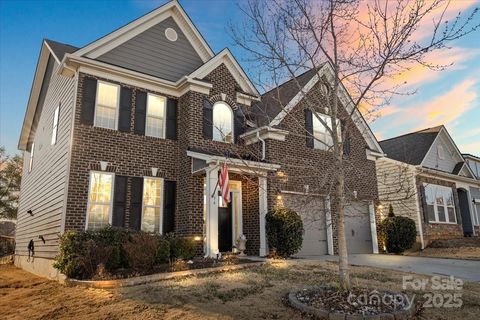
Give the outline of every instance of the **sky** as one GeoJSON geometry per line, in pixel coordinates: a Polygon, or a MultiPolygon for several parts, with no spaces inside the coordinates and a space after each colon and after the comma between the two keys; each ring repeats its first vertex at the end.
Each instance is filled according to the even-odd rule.
{"type": "MultiPolygon", "coordinates": [[[[18,140],[42,41],[45,38],[81,47],[152,10],[166,1],[158,0],[74,1],[24,1],[0,0],[0,144],[6,147],[8,154],[16,153],[18,140]]],[[[416,94],[409,96],[395,97],[387,107],[380,111],[380,117],[370,125],[378,140],[385,139],[413,131],[444,124],[462,152],[480,155],[480,31],[451,43],[451,49],[435,54],[431,59],[443,63],[454,63],[447,70],[439,72],[417,68],[407,75],[408,89],[416,90],[416,94]]],[[[241,20],[241,13],[235,5],[235,0],[179,0],[183,7],[215,53],[228,46],[243,66],[247,58],[241,48],[235,47],[227,31],[228,23],[241,20]]],[[[471,10],[479,1],[453,0],[454,10],[471,10]]]]}

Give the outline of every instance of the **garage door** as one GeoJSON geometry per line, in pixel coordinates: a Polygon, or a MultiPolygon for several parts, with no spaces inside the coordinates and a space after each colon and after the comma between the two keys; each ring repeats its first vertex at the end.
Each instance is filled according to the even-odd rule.
{"type": "Polygon", "coordinates": [[[325,217],[323,198],[298,195],[284,194],[282,197],[284,206],[297,212],[302,218],[304,229],[304,236],[301,250],[296,256],[300,257],[324,255],[327,254],[327,237],[325,217]]]}
{"type": "Polygon", "coordinates": [[[354,202],[347,204],[345,212],[346,213],[345,220],[345,230],[349,255],[350,254],[361,253],[373,253],[370,222],[370,217],[368,203],[364,202],[354,202]]]}

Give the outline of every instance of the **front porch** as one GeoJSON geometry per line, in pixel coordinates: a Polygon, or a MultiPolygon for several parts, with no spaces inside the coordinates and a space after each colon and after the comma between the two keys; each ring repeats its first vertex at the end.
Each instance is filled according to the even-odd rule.
{"type": "Polygon", "coordinates": [[[192,175],[203,177],[203,251],[205,256],[216,257],[220,253],[236,252],[237,241],[242,234],[247,238],[246,253],[249,255],[265,256],[267,252],[267,245],[265,231],[265,216],[268,210],[267,197],[267,173],[279,169],[278,165],[233,158],[229,158],[197,152],[188,151],[187,155],[192,158],[192,175]],[[225,161],[227,162],[230,183],[231,203],[225,203],[219,195],[218,179],[221,166],[225,161]]]}

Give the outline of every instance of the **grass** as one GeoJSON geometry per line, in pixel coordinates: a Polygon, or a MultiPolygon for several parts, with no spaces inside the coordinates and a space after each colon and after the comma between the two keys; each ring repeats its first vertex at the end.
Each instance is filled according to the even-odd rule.
{"type": "MultiPolygon", "coordinates": [[[[291,290],[313,285],[336,285],[336,264],[331,262],[308,263],[296,260],[294,261],[281,261],[277,263],[254,268],[204,276],[178,279],[132,287],[111,290],[89,289],[78,287],[65,287],[55,282],[42,279],[11,266],[0,266],[0,313],[4,319],[185,319],[309,319],[284,303],[285,296],[291,290]]],[[[480,283],[465,283],[462,293],[463,307],[459,309],[425,309],[420,312],[419,319],[477,319],[480,312],[480,283]]],[[[394,271],[362,267],[351,267],[352,284],[368,288],[401,291],[403,273],[394,271]]],[[[425,292],[409,291],[409,293],[421,296],[425,292]]]]}

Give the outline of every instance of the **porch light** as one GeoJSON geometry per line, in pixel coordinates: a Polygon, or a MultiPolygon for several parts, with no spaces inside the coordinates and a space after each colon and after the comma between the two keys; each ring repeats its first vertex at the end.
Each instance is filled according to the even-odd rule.
{"type": "Polygon", "coordinates": [[[195,236],[194,239],[194,241],[200,241],[203,239],[199,236],[195,236]]]}
{"type": "Polygon", "coordinates": [[[282,196],[281,195],[277,195],[277,200],[281,200],[282,198],[282,196]]]}

